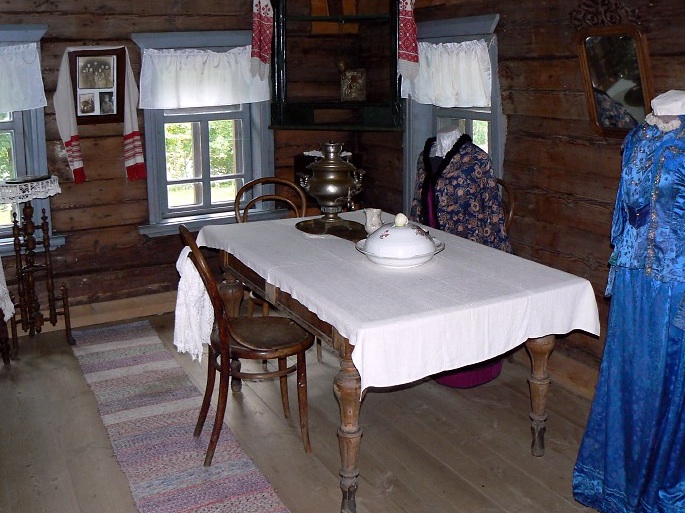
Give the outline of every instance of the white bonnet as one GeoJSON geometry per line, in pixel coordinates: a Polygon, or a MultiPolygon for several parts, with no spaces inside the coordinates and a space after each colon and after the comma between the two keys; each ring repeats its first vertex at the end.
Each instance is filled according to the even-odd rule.
{"type": "Polygon", "coordinates": [[[657,96],[652,100],[651,105],[654,115],[659,116],[670,116],[685,115],[685,91],[679,90],[671,90],[657,96]]]}

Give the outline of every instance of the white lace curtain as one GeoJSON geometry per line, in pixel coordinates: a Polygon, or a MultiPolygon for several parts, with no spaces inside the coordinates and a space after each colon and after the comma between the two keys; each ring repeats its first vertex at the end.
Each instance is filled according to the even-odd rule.
{"type": "Polygon", "coordinates": [[[9,112],[36,109],[47,105],[41,73],[40,58],[36,42],[16,45],[0,46],[0,112],[9,112]]]}
{"type": "Polygon", "coordinates": [[[418,75],[414,80],[402,79],[402,98],[411,97],[415,102],[449,108],[454,107],[491,107],[491,84],[492,76],[490,59],[486,42],[481,40],[458,43],[448,43],[434,44],[422,42],[418,43],[419,57],[419,68],[418,75]]]}
{"type": "Polygon", "coordinates": [[[267,76],[265,80],[252,76],[250,71],[251,45],[220,52],[194,49],[168,50],[145,49],[143,53],[140,81],[140,109],[168,109],[215,106],[260,102],[270,99],[270,84],[267,76]]]}

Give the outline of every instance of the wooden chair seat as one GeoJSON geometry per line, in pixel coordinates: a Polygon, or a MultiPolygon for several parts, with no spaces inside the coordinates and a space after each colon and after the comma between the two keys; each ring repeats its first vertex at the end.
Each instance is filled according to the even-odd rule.
{"type": "MultiPolygon", "coordinates": [[[[253,357],[259,353],[265,353],[267,359],[292,356],[311,347],[312,343],[312,336],[289,318],[274,316],[262,318],[234,317],[231,321],[231,331],[236,345],[232,347],[232,355],[241,358],[253,357]],[[246,356],[242,356],[244,349],[248,350],[246,356]]],[[[220,342],[217,336],[216,342],[220,342]]]]}

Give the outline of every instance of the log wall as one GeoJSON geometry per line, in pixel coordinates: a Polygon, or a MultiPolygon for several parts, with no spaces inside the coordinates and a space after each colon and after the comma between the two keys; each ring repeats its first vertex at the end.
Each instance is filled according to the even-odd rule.
{"type": "MultiPolygon", "coordinates": [[[[577,6],[578,0],[539,1],[449,0],[416,0],[416,21],[499,13],[498,37],[503,107],[508,122],[504,176],[516,193],[517,211],[511,234],[516,254],[587,278],[594,284],[604,329],[608,305],[603,296],[610,250],[609,235],[614,197],[620,174],[621,140],[596,136],[590,125],[575,46],[575,31],[569,21],[569,12],[577,6]]],[[[42,67],[47,96],[46,123],[50,172],[60,177],[64,193],[52,199],[53,230],[66,236],[66,244],[53,252],[58,279],[68,283],[73,305],[174,290],[178,281],[174,265],[181,244],[176,236],[150,238],[140,235],[137,227],[147,222],[147,193],[145,181],[130,182],[125,179],[121,123],[80,127],[88,183],[73,185],[57,130],[52,102],[61,57],[68,46],[127,45],[136,76],[139,71],[139,52],[130,39],[131,32],[251,29],[251,1],[195,0],[91,3],[80,0],[47,1],[17,0],[2,4],[2,24],[45,23],[49,28],[42,42],[42,67]]],[[[365,202],[395,212],[402,208],[402,134],[398,132],[348,132],[276,131],[276,175],[292,177],[293,156],[331,139],[344,143],[346,149],[361,153],[367,174],[365,202]]],[[[626,6],[637,9],[649,44],[656,93],[685,88],[685,41],[678,32],[685,19],[685,7],[680,0],[623,0],[626,6]]],[[[575,334],[558,343],[558,350],[574,360],[596,367],[602,352],[603,340],[575,334]]],[[[12,271],[9,263],[6,273],[11,280],[12,271]]],[[[139,115],[141,133],[146,130],[139,115]]]]}

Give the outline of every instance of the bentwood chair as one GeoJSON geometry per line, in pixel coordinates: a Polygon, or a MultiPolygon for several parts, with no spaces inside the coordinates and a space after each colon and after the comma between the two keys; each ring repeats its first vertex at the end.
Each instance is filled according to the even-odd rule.
{"type": "Polygon", "coordinates": [[[308,416],[306,362],[305,352],[313,345],[314,337],[291,320],[283,316],[260,317],[230,317],[213,273],[190,232],[183,224],[179,229],[182,240],[190,249],[189,257],[197,269],[211,300],[215,318],[208,351],[208,367],[207,380],[202,405],[193,435],[197,437],[201,434],[207,416],[214,388],[216,373],[220,376],[218,404],[214,424],[204,462],[204,466],[210,466],[222,428],[226,409],[229,386],[236,390],[241,380],[262,380],[279,378],[282,403],[285,417],[290,418],[287,379],[288,374],[296,371],[300,426],[305,452],[311,452],[308,428],[308,416]],[[277,360],[277,370],[254,372],[242,372],[240,359],[245,360],[277,360]],[[296,363],[288,366],[288,357],[296,357],[296,363]]]}
{"type": "MultiPolygon", "coordinates": [[[[284,206],[296,217],[301,217],[305,215],[306,207],[306,195],[302,188],[292,182],[277,177],[263,177],[246,183],[238,191],[235,198],[234,209],[237,222],[247,222],[251,209],[266,202],[273,202],[278,207],[284,206]],[[269,191],[254,194],[257,187],[273,187],[280,186],[284,191],[292,193],[287,195],[276,190],[273,193],[269,191]],[[251,199],[245,203],[242,198],[252,194],[251,199]]],[[[270,307],[267,301],[251,292],[248,299],[248,316],[253,315],[255,305],[262,305],[262,316],[268,316],[270,307]]]]}
{"type": "MultiPolygon", "coordinates": [[[[294,183],[284,179],[273,177],[264,177],[245,183],[235,196],[234,209],[237,222],[247,222],[251,209],[265,202],[273,201],[276,207],[285,207],[290,211],[290,215],[294,217],[303,217],[306,213],[307,204],[306,195],[303,189],[294,183]],[[253,193],[258,186],[274,187],[275,192],[253,193]],[[244,197],[251,194],[252,198],[247,202],[241,205],[244,197]],[[280,187],[282,192],[275,188],[280,187]]],[[[247,315],[252,317],[255,305],[261,305],[263,316],[268,316],[270,311],[270,304],[263,298],[253,292],[249,292],[248,298],[247,315]]],[[[318,362],[322,361],[322,352],[321,341],[317,339],[316,352],[318,362]]]]}

